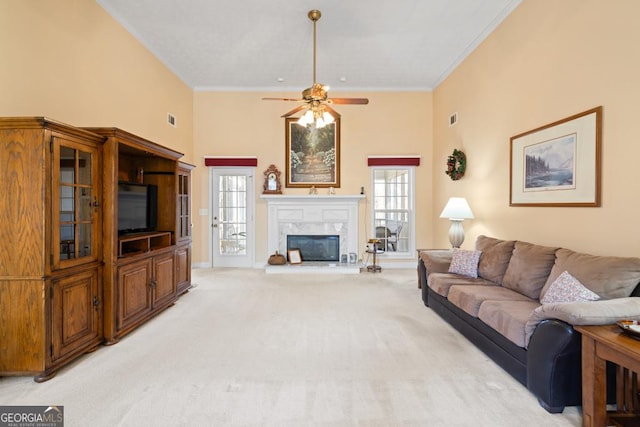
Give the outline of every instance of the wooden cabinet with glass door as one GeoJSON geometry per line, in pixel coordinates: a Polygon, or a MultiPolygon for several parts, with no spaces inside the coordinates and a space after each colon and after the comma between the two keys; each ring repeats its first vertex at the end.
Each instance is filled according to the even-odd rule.
{"type": "Polygon", "coordinates": [[[191,286],[191,247],[192,235],[191,200],[191,172],[196,166],[183,162],[178,162],[178,192],[177,215],[177,243],[178,247],[176,250],[176,277],[178,294],[182,294],[188,291],[191,286]]]}
{"type": "Polygon", "coordinates": [[[124,335],[175,302],[178,296],[177,287],[175,253],[182,241],[181,227],[177,215],[177,207],[180,203],[178,161],[182,157],[181,153],[117,128],[86,128],[93,132],[106,137],[103,152],[104,201],[105,207],[103,226],[104,240],[104,328],[105,344],[114,344],[124,335]],[[135,210],[140,204],[144,208],[135,210]]]}
{"type": "Polygon", "coordinates": [[[0,348],[0,375],[34,375],[36,381],[43,381],[52,377],[58,369],[87,351],[91,351],[102,342],[101,213],[100,148],[105,139],[93,133],[41,117],[0,118],[0,187],[5,189],[0,196],[0,314],[0,327],[4,340],[0,348]]]}

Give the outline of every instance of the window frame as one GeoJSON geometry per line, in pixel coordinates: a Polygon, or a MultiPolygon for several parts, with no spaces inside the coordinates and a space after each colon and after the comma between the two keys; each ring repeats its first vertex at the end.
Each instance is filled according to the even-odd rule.
{"type": "Polygon", "coordinates": [[[394,165],[389,166],[370,166],[370,192],[371,196],[370,211],[370,219],[369,224],[372,236],[375,236],[376,224],[376,209],[375,204],[376,192],[375,194],[376,184],[375,177],[377,171],[386,170],[406,170],[408,174],[408,205],[407,212],[408,224],[404,225],[403,229],[408,231],[407,239],[408,247],[406,251],[385,251],[379,254],[380,257],[391,259],[400,259],[413,258],[416,250],[415,241],[415,230],[416,224],[415,217],[416,195],[415,182],[416,166],[394,165]]]}

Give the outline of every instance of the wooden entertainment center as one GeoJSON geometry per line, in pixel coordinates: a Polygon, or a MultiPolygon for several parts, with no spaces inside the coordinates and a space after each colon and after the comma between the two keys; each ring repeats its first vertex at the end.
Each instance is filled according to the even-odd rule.
{"type": "Polygon", "coordinates": [[[52,378],[58,369],[102,344],[114,344],[123,336],[171,305],[190,287],[191,245],[190,174],[194,166],[180,161],[183,154],[116,128],[78,128],[41,117],[0,118],[0,187],[5,188],[0,198],[0,375],[33,375],[38,383],[52,378]],[[157,208],[152,229],[126,234],[118,227],[118,185],[123,181],[157,188],[157,208]]]}

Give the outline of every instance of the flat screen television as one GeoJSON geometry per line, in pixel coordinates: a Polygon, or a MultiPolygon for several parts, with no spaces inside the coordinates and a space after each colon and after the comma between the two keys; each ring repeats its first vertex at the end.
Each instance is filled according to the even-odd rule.
{"type": "Polygon", "coordinates": [[[120,235],[139,232],[155,231],[157,224],[157,186],[153,185],[123,182],[119,182],[117,195],[118,205],[118,232],[120,235]]]}

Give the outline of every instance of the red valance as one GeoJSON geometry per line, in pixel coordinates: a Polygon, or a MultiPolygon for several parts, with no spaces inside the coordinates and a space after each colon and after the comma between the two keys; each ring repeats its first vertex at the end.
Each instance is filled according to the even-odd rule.
{"type": "Polygon", "coordinates": [[[374,157],[368,157],[368,166],[420,166],[420,156],[376,156],[374,157]]]}
{"type": "Polygon", "coordinates": [[[205,157],[205,166],[221,166],[242,167],[246,166],[251,167],[257,167],[257,157],[205,157]]]}

